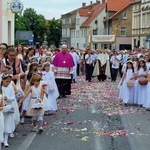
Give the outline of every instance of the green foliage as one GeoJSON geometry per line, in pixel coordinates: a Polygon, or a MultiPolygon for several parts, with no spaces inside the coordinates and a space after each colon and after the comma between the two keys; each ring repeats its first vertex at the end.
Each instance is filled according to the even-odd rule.
{"type": "Polygon", "coordinates": [[[40,44],[42,44],[45,38],[45,34],[47,37],[47,39],[46,39],[49,45],[53,44],[57,46],[59,46],[60,41],[61,37],[61,22],[57,20],[54,19],[54,18],[46,24],[46,21],[43,15],[38,15],[34,9],[32,8],[27,8],[22,15],[15,14],[15,32],[19,30],[28,30],[33,31],[34,37],[34,41],[36,42],[40,42],[40,44]]]}
{"type": "Polygon", "coordinates": [[[48,22],[48,27],[49,33],[47,37],[47,40],[50,46],[52,44],[56,45],[56,47],[59,47],[60,42],[61,38],[62,30],[62,25],[61,21],[60,21],[53,19],[52,20],[48,22]]]}
{"type": "Polygon", "coordinates": [[[15,32],[18,30],[26,30],[26,27],[22,16],[17,14],[15,14],[15,32]]]}

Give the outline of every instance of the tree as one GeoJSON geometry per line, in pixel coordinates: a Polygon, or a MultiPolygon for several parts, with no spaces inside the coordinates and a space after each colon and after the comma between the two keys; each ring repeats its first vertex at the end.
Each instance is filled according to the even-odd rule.
{"type": "Polygon", "coordinates": [[[47,39],[46,39],[49,45],[53,44],[58,47],[60,43],[61,37],[62,28],[62,24],[61,21],[57,20],[54,18],[47,23],[49,24],[46,24],[46,21],[43,15],[38,15],[34,9],[32,8],[28,8],[24,11],[23,15],[20,15],[16,14],[15,17],[15,31],[22,30],[28,30],[33,31],[34,37],[34,41],[40,43],[40,46],[44,41],[45,37],[47,37],[47,39]]]}
{"type": "Polygon", "coordinates": [[[49,21],[47,27],[48,25],[48,29],[49,33],[47,35],[47,40],[49,45],[53,44],[57,47],[59,47],[61,38],[62,30],[62,25],[61,21],[57,20],[56,21],[54,17],[53,19],[49,21]]]}
{"type": "Polygon", "coordinates": [[[27,30],[29,30],[33,31],[34,36],[34,40],[38,42],[40,42],[40,45],[44,40],[44,36],[47,30],[47,29],[44,16],[43,15],[39,15],[35,13],[37,12],[35,10],[31,8],[28,8],[24,11],[23,16],[25,24],[27,30]]]}
{"type": "Polygon", "coordinates": [[[17,31],[22,30],[26,30],[26,27],[22,16],[17,14],[15,14],[15,34],[16,32],[17,31]]]}

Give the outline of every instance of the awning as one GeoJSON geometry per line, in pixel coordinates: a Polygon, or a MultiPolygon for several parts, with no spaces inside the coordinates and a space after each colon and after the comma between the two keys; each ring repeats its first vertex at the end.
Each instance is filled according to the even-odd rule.
{"type": "Polygon", "coordinates": [[[105,44],[106,43],[111,43],[115,42],[115,35],[92,35],[92,43],[101,43],[105,44]]]}

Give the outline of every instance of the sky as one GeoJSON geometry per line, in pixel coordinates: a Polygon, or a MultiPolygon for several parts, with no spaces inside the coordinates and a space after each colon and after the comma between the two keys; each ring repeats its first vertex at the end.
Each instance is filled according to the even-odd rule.
{"type": "MultiPolygon", "coordinates": [[[[24,9],[28,8],[32,8],[38,13],[36,14],[40,14],[44,15],[45,19],[52,19],[54,17],[56,19],[62,18],[60,17],[62,16],[60,15],[65,14],[69,12],[82,6],[82,3],[85,2],[87,6],[88,4],[89,6],[91,0],[20,0],[24,5],[24,9]]],[[[95,0],[93,0],[93,3],[97,1],[95,0]]]]}

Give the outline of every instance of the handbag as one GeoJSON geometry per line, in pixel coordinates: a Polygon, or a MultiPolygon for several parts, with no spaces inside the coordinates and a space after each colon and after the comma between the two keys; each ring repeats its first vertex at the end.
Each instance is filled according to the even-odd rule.
{"type": "Polygon", "coordinates": [[[23,98],[24,94],[24,93],[20,85],[20,77],[17,81],[16,86],[18,92],[15,94],[16,98],[17,101],[22,98],[23,98]]]}
{"type": "Polygon", "coordinates": [[[4,113],[14,113],[14,109],[11,105],[8,105],[4,106],[4,107],[2,111],[4,113]]]}
{"type": "Polygon", "coordinates": [[[129,81],[129,82],[126,83],[128,87],[133,87],[134,86],[134,82],[129,81]]]}
{"type": "Polygon", "coordinates": [[[142,85],[147,85],[148,84],[148,80],[146,79],[142,79],[144,80],[139,80],[139,84],[142,85]]]}
{"type": "Polygon", "coordinates": [[[36,100],[36,101],[32,106],[31,108],[38,110],[40,110],[44,108],[44,104],[40,102],[40,98],[39,100],[36,100]]]}

